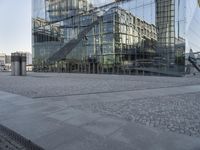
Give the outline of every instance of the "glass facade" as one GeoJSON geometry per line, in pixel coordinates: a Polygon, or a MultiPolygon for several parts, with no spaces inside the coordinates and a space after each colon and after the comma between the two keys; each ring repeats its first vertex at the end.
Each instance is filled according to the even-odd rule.
{"type": "Polygon", "coordinates": [[[200,9],[198,4],[198,0],[130,0],[126,1],[102,0],[97,1],[95,0],[33,0],[32,35],[32,40],[34,64],[35,71],[51,71],[74,72],[97,73],[135,74],[148,74],[171,75],[179,76],[185,74],[186,66],[187,62],[186,55],[192,48],[195,52],[199,50],[198,43],[200,39],[199,31],[198,23],[200,19],[200,9]]]}

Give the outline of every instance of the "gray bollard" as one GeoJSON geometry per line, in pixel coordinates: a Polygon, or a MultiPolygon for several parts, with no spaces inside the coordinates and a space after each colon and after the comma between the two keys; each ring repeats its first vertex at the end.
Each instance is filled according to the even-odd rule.
{"type": "Polygon", "coordinates": [[[26,54],[24,53],[12,53],[11,56],[11,69],[12,69],[11,71],[11,75],[16,76],[21,76],[19,75],[25,76],[26,74],[26,54]]]}
{"type": "Polygon", "coordinates": [[[15,76],[20,76],[21,69],[19,68],[21,68],[20,61],[20,54],[18,53],[14,53],[14,63],[15,69],[14,67],[15,72],[15,76]]]}
{"type": "Polygon", "coordinates": [[[27,54],[23,53],[21,55],[21,74],[22,76],[26,76],[26,55],[27,54]]]}
{"type": "Polygon", "coordinates": [[[13,53],[11,55],[11,75],[14,76],[15,76],[15,57],[13,53]]]}

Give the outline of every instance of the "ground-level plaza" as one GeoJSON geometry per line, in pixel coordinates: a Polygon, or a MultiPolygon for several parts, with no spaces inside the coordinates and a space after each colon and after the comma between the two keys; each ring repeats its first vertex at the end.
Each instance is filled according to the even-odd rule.
{"type": "MultiPolygon", "coordinates": [[[[63,73],[30,73],[25,77],[15,77],[10,75],[10,73],[0,73],[0,125],[9,129],[47,150],[145,150],[200,150],[200,76],[172,77],[166,77],[115,75],[72,74],[63,73]]],[[[0,148],[5,146],[6,136],[0,133],[0,148]]],[[[26,144],[22,143],[14,141],[14,145],[19,145],[18,149],[28,149],[26,144]]]]}

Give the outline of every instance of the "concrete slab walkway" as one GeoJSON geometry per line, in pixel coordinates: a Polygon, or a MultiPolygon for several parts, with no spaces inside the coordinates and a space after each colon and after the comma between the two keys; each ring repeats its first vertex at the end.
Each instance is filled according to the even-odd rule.
{"type": "Polygon", "coordinates": [[[111,116],[94,113],[90,111],[76,109],[71,106],[100,101],[117,101],[125,99],[134,99],[169,95],[183,94],[196,92],[200,92],[200,86],[196,85],[191,86],[154,89],[108,93],[100,93],[85,95],[75,95],[63,97],[48,97],[35,99],[5,92],[0,92],[0,124],[1,124],[13,130],[47,150],[200,150],[200,138],[183,135],[170,132],[161,131],[161,130],[141,125],[111,116]]]}

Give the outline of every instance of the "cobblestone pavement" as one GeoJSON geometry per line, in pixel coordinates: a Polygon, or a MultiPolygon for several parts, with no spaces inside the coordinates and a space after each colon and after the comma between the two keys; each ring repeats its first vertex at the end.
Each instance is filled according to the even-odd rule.
{"type": "Polygon", "coordinates": [[[25,148],[18,143],[17,143],[13,140],[9,138],[9,137],[5,135],[0,132],[0,150],[26,150],[26,148],[25,148]]]}
{"type": "MultiPolygon", "coordinates": [[[[55,148],[62,150],[66,148],[71,149],[88,149],[92,150],[96,149],[115,150],[128,150],[133,148],[140,149],[148,149],[153,150],[158,149],[169,150],[199,150],[200,145],[199,141],[200,137],[200,76],[189,76],[180,78],[164,77],[132,76],[104,75],[76,74],[40,73],[30,73],[25,77],[16,77],[12,76],[8,73],[0,73],[0,118],[1,124],[16,132],[40,146],[49,149],[55,150],[55,148]]],[[[24,150],[16,147],[17,143],[0,134],[0,150],[7,148],[11,150],[24,150]]]]}
{"type": "Polygon", "coordinates": [[[85,110],[106,115],[110,115],[118,117],[144,125],[154,127],[163,130],[191,136],[200,137],[200,93],[192,93],[194,94],[181,95],[161,97],[133,100],[129,100],[117,102],[101,102],[89,104],[74,106],[73,107],[77,109],[85,110]]]}
{"type": "Polygon", "coordinates": [[[10,75],[10,73],[0,73],[0,86],[0,90],[16,94],[24,95],[24,96],[36,98],[40,97],[63,96],[81,94],[96,93],[107,92],[107,93],[115,91],[128,91],[146,89],[150,89],[168,87],[173,87],[200,84],[200,78],[192,76],[193,77],[185,77],[181,78],[171,77],[160,77],[138,76],[130,76],[108,75],[103,75],[81,74],[70,74],[48,73],[29,73],[27,77],[15,77],[10,75]]]}

